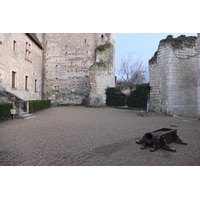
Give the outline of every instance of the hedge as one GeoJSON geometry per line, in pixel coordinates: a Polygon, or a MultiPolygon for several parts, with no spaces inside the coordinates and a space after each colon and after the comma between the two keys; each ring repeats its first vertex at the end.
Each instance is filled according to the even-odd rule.
{"type": "Polygon", "coordinates": [[[11,117],[11,115],[10,111],[13,107],[12,103],[0,103],[0,121],[6,120],[7,119],[11,117]]]}
{"type": "Polygon", "coordinates": [[[128,107],[137,108],[146,108],[148,99],[148,96],[150,92],[150,88],[149,83],[144,83],[146,84],[141,84],[136,86],[136,90],[132,91],[130,95],[127,100],[127,103],[128,107]]]}
{"type": "Polygon", "coordinates": [[[49,100],[30,100],[29,103],[29,112],[31,113],[39,111],[45,109],[50,108],[51,104],[51,101],[49,100]]]}
{"type": "Polygon", "coordinates": [[[109,106],[124,106],[126,101],[126,95],[121,92],[120,89],[114,87],[112,88],[107,88],[106,93],[106,105],[109,106]]]}

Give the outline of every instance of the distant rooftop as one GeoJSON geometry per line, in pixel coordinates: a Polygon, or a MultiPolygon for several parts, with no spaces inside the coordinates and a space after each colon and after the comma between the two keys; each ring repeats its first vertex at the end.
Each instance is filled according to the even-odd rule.
{"type": "Polygon", "coordinates": [[[37,37],[36,33],[26,33],[26,34],[37,46],[41,49],[43,49],[42,45],[37,37]]]}

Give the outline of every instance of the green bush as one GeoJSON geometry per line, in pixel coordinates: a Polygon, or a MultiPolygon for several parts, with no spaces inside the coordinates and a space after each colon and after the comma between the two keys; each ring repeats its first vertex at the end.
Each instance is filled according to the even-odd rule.
{"type": "Polygon", "coordinates": [[[13,106],[12,103],[0,103],[0,121],[2,121],[11,117],[10,108],[11,110],[13,106]]]}
{"type": "Polygon", "coordinates": [[[45,109],[50,108],[51,104],[51,101],[49,100],[30,100],[29,103],[29,112],[31,113],[39,111],[45,109]]]}
{"type": "Polygon", "coordinates": [[[149,83],[144,83],[146,84],[141,84],[136,86],[136,90],[132,91],[130,95],[127,100],[127,103],[128,107],[137,108],[146,108],[148,99],[148,96],[150,92],[150,88],[149,83]]]}
{"type": "Polygon", "coordinates": [[[125,104],[126,99],[126,95],[121,92],[120,89],[116,88],[107,88],[106,93],[106,105],[109,106],[124,106],[125,104]]]}

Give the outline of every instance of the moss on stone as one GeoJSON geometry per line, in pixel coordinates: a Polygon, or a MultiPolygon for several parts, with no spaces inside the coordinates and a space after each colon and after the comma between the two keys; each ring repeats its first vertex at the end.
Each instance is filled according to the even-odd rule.
{"type": "Polygon", "coordinates": [[[172,47],[176,49],[180,49],[185,47],[190,48],[195,46],[196,44],[197,37],[195,36],[190,36],[186,37],[185,35],[180,35],[179,37],[175,38],[174,39],[172,35],[169,35],[166,37],[167,38],[160,41],[160,45],[166,44],[167,43],[171,43],[172,47]]]}
{"type": "Polygon", "coordinates": [[[95,52],[100,51],[104,51],[109,48],[110,48],[111,44],[110,43],[107,43],[100,45],[96,47],[95,52]]]}
{"type": "MultiPolygon", "coordinates": [[[[186,37],[185,35],[180,35],[179,37],[175,38],[174,39],[172,35],[169,35],[166,37],[167,38],[160,41],[159,47],[163,45],[170,44],[171,44],[171,45],[174,49],[191,48],[195,46],[196,44],[197,37],[195,36],[190,36],[186,37]]],[[[153,57],[149,60],[149,64],[154,64],[156,62],[157,58],[158,51],[156,51],[153,57]]]]}

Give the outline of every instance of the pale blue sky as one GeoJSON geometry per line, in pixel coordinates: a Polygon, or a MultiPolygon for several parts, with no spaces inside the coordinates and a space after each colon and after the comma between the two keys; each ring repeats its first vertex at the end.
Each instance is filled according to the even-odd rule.
{"type": "Polygon", "coordinates": [[[160,40],[164,39],[169,35],[173,35],[174,38],[179,36],[182,35],[191,36],[195,36],[198,34],[196,33],[115,33],[115,74],[117,75],[119,70],[121,58],[127,55],[128,54],[132,54],[143,61],[143,65],[148,68],[148,62],[154,54],[157,51],[160,40]]]}

